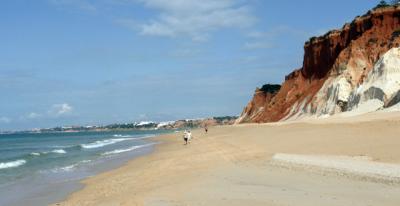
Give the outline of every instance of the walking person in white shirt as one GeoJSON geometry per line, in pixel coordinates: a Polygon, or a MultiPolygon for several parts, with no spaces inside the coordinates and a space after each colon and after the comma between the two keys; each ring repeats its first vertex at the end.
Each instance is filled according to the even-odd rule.
{"type": "Polygon", "coordinates": [[[190,143],[190,141],[192,137],[191,131],[189,131],[185,130],[183,137],[184,141],[185,141],[185,145],[188,145],[186,144],[190,143]]]}

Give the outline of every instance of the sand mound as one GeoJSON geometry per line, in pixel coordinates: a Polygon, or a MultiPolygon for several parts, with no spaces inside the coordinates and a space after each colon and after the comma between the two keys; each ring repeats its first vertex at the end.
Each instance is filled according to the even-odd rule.
{"type": "Polygon", "coordinates": [[[375,162],[369,157],[365,156],[349,157],[351,156],[332,156],[310,155],[284,154],[278,153],[272,157],[271,165],[293,168],[303,168],[308,170],[324,172],[332,172],[344,176],[355,177],[361,179],[367,179],[381,182],[400,183],[400,165],[394,164],[375,162]]]}

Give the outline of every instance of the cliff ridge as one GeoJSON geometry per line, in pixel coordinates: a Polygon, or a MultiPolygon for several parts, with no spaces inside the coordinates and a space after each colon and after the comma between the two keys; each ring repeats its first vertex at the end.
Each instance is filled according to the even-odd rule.
{"type": "MultiPolygon", "coordinates": [[[[240,123],[249,122],[270,122],[294,119],[306,116],[326,116],[348,111],[355,109],[360,102],[356,104],[352,99],[356,90],[364,85],[366,80],[373,84],[367,78],[376,66],[381,58],[390,50],[400,46],[400,6],[388,6],[381,8],[377,8],[362,16],[358,16],[350,23],[345,24],[340,30],[333,30],[320,37],[313,37],[304,44],[304,57],[302,67],[287,75],[283,84],[277,93],[268,97],[257,91],[252,99],[236,122],[240,123]]],[[[387,107],[389,100],[393,106],[396,102],[391,95],[378,99],[387,107]]],[[[396,58],[395,51],[389,57],[396,58]]]]}

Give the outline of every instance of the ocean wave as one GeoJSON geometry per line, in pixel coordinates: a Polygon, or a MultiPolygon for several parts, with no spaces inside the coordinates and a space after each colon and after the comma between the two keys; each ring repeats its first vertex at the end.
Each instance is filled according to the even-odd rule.
{"type": "Polygon", "coordinates": [[[133,146],[128,148],[122,149],[117,149],[115,150],[102,153],[102,155],[111,155],[127,152],[135,150],[141,148],[151,146],[156,144],[157,143],[153,143],[149,144],[141,145],[133,146]]]}
{"type": "Polygon", "coordinates": [[[50,151],[53,153],[61,154],[65,154],[67,152],[65,150],[61,149],[58,149],[50,151]]]}
{"type": "Polygon", "coordinates": [[[118,134],[114,134],[113,137],[117,137],[128,138],[134,137],[135,136],[129,135],[124,135],[118,134]]]}
{"type": "Polygon", "coordinates": [[[145,139],[154,137],[157,135],[147,135],[145,136],[144,136],[136,138],[134,139],[145,139]]]}
{"type": "Polygon", "coordinates": [[[46,155],[50,153],[62,154],[66,154],[67,152],[63,149],[55,149],[55,150],[43,152],[33,152],[29,154],[32,156],[37,156],[46,155]]]}
{"type": "Polygon", "coordinates": [[[66,167],[61,167],[60,170],[65,171],[70,171],[74,170],[77,165],[78,164],[72,164],[74,165],[64,166],[66,167]]]}
{"type": "Polygon", "coordinates": [[[139,137],[131,135],[126,135],[116,134],[112,136],[115,136],[113,137],[127,138],[131,138],[136,140],[139,139],[144,139],[154,137],[157,135],[146,135],[139,137]]]}
{"type": "Polygon", "coordinates": [[[77,164],[73,164],[71,165],[70,165],[62,167],[55,168],[50,170],[50,172],[54,173],[65,172],[69,172],[75,170],[75,168],[79,165],[77,164]]]}
{"type": "Polygon", "coordinates": [[[88,163],[93,161],[91,160],[82,160],[77,163],[61,167],[54,168],[50,170],[41,171],[41,173],[45,174],[49,172],[53,173],[68,172],[74,171],[76,169],[83,164],[88,163]]]}
{"type": "Polygon", "coordinates": [[[19,160],[7,162],[1,162],[0,165],[0,169],[4,169],[18,167],[25,164],[26,162],[26,160],[21,159],[19,160]]]}
{"type": "Polygon", "coordinates": [[[57,148],[55,149],[60,148],[66,148],[71,146],[67,145],[62,145],[64,146],[60,145],[54,145],[50,146],[47,146],[47,148],[57,148]]]}
{"type": "Polygon", "coordinates": [[[115,139],[111,139],[95,141],[96,142],[85,144],[81,144],[80,146],[85,149],[90,149],[102,147],[113,144],[124,141],[131,140],[134,138],[117,138],[115,139]]]}

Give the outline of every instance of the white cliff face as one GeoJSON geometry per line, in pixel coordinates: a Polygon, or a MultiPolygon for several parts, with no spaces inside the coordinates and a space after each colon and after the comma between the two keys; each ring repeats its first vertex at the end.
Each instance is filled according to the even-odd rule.
{"type": "Polygon", "coordinates": [[[344,73],[335,78],[331,78],[326,81],[324,85],[316,95],[316,108],[315,113],[317,116],[324,115],[331,115],[340,112],[344,110],[349,97],[351,93],[353,88],[348,74],[344,73]]]}
{"type": "Polygon", "coordinates": [[[356,84],[352,82],[352,74],[349,68],[339,75],[332,76],[326,80],[323,86],[308,105],[302,102],[293,106],[289,115],[281,120],[299,119],[299,118],[312,116],[317,117],[324,117],[344,112],[342,115],[345,116],[357,115],[374,111],[381,109],[385,107],[390,107],[400,102],[400,48],[392,48],[380,58],[372,70],[368,73],[363,81],[356,84]]]}
{"type": "Polygon", "coordinates": [[[385,106],[391,106],[398,102],[394,99],[400,90],[400,48],[393,48],[386,53],[376,64],[365,80],[364,83],[354,90],[349,100],[349,110],[355,109],[358,105],[371,100],[378,100],[382,102],[385,106]]]}
{"type": "Polygon", "coordinates": [[[337,76],[328,78],[322,87],[319,91],[314,97],[311,102],[307,104],[303,101],[299,103],[294,104],[289,113],[282,121],[289,120],[294,120],[312,116],[315,117],[324,118],[331,115],[342,112],[346,108],[348,100],[353,90],[353,87],[350,80],[350,73],[344,73],[337,76]]]}

